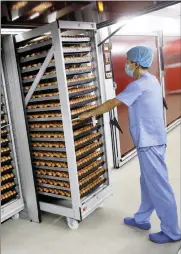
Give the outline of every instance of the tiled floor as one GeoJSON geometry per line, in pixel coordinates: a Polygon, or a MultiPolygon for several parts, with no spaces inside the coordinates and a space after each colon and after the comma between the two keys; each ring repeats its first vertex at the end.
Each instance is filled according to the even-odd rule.
{"type": "MultiPolygon", "coordinates": [[[[81,224],[77,231],[73,231],[69,230],[66,224],[65,219],[54,215],[46,214],[43,215],[43,223],[39,224],[31,223],[24,220],[10,220],[4,223],[1,230],[2,244],[2,254],[96,254],[100,253],[109,254],[176,254],[181,246],[180,242],[172,244],[161,245],[157,245],[148,241],[148,232],[144,232],[136,229],[127,227],[123,225],[123,218],[133,214],[138,207],[140,199],[139,182],[139,169],[137,157],[120,169],[112,172],[112,180],[114,195],[107,200],[104,208],[96,211],[84,221],[81,224]]],[[[168,135],[167,160],[170,178],[176,196],[178,207],[178,212],[180,215],[180,183],[181,177],[180,166],[180,127],[178,127],[168,135]]],[[[154,213],[151,220],[152,226],[152,232],[159,231],[159,221],[154,213]]]]}

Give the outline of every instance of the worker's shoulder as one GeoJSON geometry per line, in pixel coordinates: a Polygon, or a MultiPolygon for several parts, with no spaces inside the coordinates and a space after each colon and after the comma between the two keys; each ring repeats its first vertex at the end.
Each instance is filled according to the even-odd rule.
{"type": "Polygon", "coordinates": [[[146,74],[143,74],[142,78],[139,80],[142,82],[146,81],[149,82],[159,83],[159,82],[156,76],[148,72],[144,73],[146,74]]]}
{"type": "Polygon", "coordinates": [[[144,74],[141,78],[136,80],[135,83],[139,86],[141,90],[154,89],[156,85],[157,86],[161,84],[159,82],[157,78],[157,77],[149,73],[145,73],[147,74],[144,74]]]}
{"type": "Polygon", "coordinates": [[[133,80],[135,81],[130,82],[126,88],[128,90],[137,90],[138,89],[139,91],[140,87],[138,80],[133,80]]]}

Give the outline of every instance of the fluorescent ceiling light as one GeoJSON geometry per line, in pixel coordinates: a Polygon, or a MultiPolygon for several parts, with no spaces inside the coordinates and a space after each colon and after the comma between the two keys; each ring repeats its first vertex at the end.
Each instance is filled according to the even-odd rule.
{"type": "MultiPolygon", "coordinates": [[[[180,34],[180,21],[179,23],[176,19],[168,17],[163,17],[155,16],[148,14],[146,15],[140,16],[135,18],[130,21],[126,22],[126,25],[120,30],[115,34],[119,35],[124,34],[130,34],[128,35],[135,34],[140,34],[151,33],[157,31],[163,31],[163,34],[170,34],[168,35],[180,34]]],[[[120,25],[120,23],[119,23],[115,25],[120,25]]]]}
{"type": "Polygon", "coordinates": [[[177,10],[180,9],[181,4],[179,3],[175,3],[175,4],[167,7],[165,8],[177,10]]]}
{"type": "Polygon", "coordinates": [[[5,35],[14,34],[20,34],[24,32],[30,31],[32,29],[23,29],[19,28],[21,29],[6,28],[1,28],[1,34],[5,34],[3,35],[7,34],[5,35]]]}

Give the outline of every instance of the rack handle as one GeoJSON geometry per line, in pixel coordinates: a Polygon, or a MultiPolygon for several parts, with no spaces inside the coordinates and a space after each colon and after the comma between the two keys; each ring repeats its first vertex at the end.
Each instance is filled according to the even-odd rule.
{"type": "Polygon", "coordinates": [[[163,104],[166,109],[167,110],[168,110],[168,106],[165,98],[163,96],[163,104]]]}
{"type": "Polygon", "coordinates": [[[114,118],[110,120],[110,124],[114,126],[123,134],[123,132],[116,118],[114,116],[114,118]]]}

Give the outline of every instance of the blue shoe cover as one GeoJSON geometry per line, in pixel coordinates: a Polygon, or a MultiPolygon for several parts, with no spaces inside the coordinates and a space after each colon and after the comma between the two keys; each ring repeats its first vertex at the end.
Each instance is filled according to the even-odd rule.
{"type": "Polygon", "coordinates": [[[152,233],[149,235],[149,239],[153,242],[155,243],[162,244],[172,242],[174,242],[174,240],[173,240],[161,231],[162,232],[156,233],[152,233]]]}
{"type": "Polygon", "coordinates": [[[133,218],[128,217],[124,219],[124,223],[127,225],[131,226],[136,227],[143,230],[149,230],[151,228],[151,224],[149,222],[147,223],[140,224],[136,223],[135,219],[133,218]]]}

